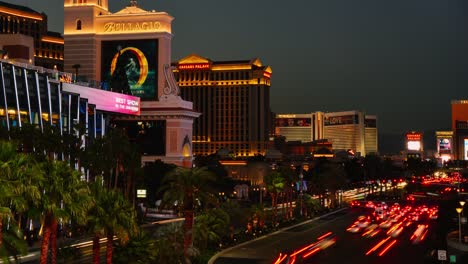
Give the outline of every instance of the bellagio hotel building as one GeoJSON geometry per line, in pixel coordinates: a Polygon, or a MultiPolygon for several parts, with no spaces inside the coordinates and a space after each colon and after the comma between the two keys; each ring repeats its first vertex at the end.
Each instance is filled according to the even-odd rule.
{"type": "Polygon", "coordinates": [[[207,155],[215,153],[221,149],[230,150],[236,157],[251,156],[258,154],[264,154],[268,146],[269,137],[272,121],[270,107],[270,80],[272,72],[270,66],[263,66],[258,59],[235,61],[215,61],[193,54],[173,64],[175,77],[180,88],[182,99],[193,102],[194,110],[200,112],[201,116],[195,120],[193,129],[193,155],[207,155]]]}

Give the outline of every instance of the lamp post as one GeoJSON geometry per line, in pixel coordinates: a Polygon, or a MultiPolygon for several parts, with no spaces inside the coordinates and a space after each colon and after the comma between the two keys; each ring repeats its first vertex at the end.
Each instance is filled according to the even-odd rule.
{"type": "Polygon", "coordinates": [[[300,215],[303,216],[303,175],[301,172],[299,175],[300,181],[299,185],[300,193],[300,215]]]}
{"type": "MultiPolygon", "coordinates": [[[[463,216],[463,209],[466,202],[462,200],[463,201],[459,201],[459,203],[462,209],[461,216],[462,218],[463,216]]],[[[462,231],[462,229],[459,230],[462,231]]]]}
{"type": "Polygon", "coordinates": [[[459,243],[461,243],[461,213],[463,210],[463,208],[456,208],[457,214],[458,212],[459,224],[459,243]]]}

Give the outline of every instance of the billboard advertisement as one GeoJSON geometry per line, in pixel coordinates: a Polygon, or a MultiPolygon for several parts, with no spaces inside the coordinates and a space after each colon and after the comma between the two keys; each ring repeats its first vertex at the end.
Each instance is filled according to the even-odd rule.
{"type": "Polygon", "coordinates": [[[276,127],[306,127],[311,126],[311,118],[276,118],[276,127]]]}
{"type": "Polygon", "coordinates": [[[107,41],[102,41],[101,60],[101,72],[102,80],[109,84],[110,88],[116,91],[122,92],[145,99],[156,99],[157,93],[157,81],[158,41],[153,39],[146,40],[129,40],[107,41]]]}
{"type": "Polygon", "coordinates": [[[421,141],[408,141],[407,144],[407,149],[409,150],[416,151],[420,151],[421,149],[421,141]]]}
{"type": "Polygon", "coordinates": [[[437,138],[437,147],[439,151],[439,152],[444,153],[450,153],[452,150],[452,139],[450,138],[437,138]]]}
{"type": "Polygon", "coordinates": [[[340,125],[355,124],[359,124],[359,119],[358,115],[346,115],[342,116],[325,116],[324,120],[324,124],[325,126],[340,125]]]}
{"type": "Polygon", "coordinates": [[[464,160],[468,160],[468,140],[466,137],[464,140],[464,160]]]}
{"type": "Polygon", "coordinates": [[[140,115],[140,98],[138,97],[112,92],[91,88],[68,83],[63,83],[62,87],[64,92],[74,93],[79,94],[81,98],[87,99],[89,104],[95,105],[96,109],[99,110],[109,112],[126,114],[133,115],[140,115]]]}

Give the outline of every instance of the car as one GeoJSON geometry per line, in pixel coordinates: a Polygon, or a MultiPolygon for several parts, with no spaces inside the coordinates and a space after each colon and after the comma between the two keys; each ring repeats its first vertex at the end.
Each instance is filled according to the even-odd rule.
{"type": "Polygon", "coordinates": [[[365,207],[370,208],[374,208],[375,206],[373,202],[372,201],[368,201],[365,206],[365,207]]]}
{"type": "Polygon", "coordinates": [[[393,222],[391,221],[387,221],[389,220],[382,222],[379,226],[381,227],[379,228],[383,228],[385,229],[390,228],[393,224],[393,222]]]}
{"type": "Polygon", "coordinates": [[[355,200],[353,201],[351,201],[350,206],[353,207],[360,207],[360,202],[355,200]]]}

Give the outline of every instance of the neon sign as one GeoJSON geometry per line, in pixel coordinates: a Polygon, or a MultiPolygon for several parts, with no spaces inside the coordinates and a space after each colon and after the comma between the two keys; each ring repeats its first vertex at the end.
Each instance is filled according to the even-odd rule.
{"type": "Polygon", "coordinates": [[[271,73],[265,72],[264,71],[263,76],[267,78],[271,78],[271,73]]]}
{"type": "Polygon", "coordinates": [[[180,64],[178,67],[179,70],[193,70],[204,69],[208,69],[210,68],[210,64],[208,63],[205,63],[201,64],[180,64]]]}

